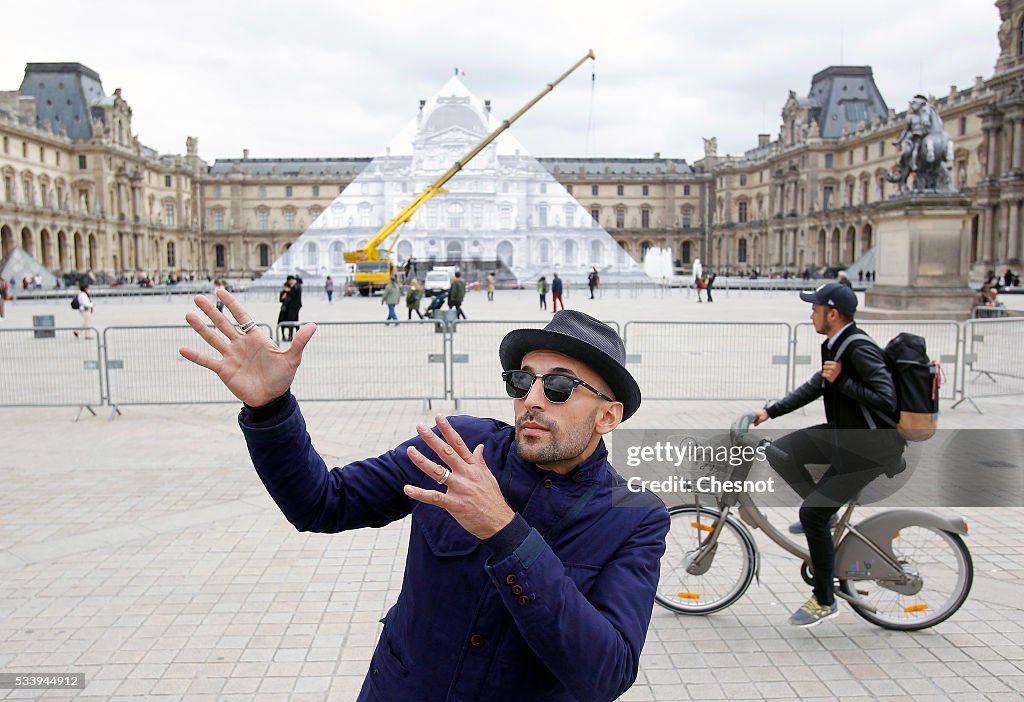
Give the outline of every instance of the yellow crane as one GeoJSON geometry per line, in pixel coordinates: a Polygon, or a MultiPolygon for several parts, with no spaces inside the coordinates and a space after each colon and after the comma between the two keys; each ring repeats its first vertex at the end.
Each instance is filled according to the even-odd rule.
{"type": "Polygon", "coordinates": [[[501,125],[486,137],[467,154],[425,190],[359,250],[344,253],[344,261],[355,264],[354,284],[363,296],[384,287],[395,273],[395,266],[391,259],[391,253],[398,239],[397,235],[386,250],[379,247],[413,216],[416,211],[431,198],[446,191],[443,186],[502,133],[588,59],[596,59],[593,50],[589,50],[585,56],[544,89],[510,118],[503,121],[501,125]]]}

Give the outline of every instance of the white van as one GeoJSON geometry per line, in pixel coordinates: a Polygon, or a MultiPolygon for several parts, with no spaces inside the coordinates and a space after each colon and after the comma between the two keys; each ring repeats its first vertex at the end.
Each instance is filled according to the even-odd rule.
{"type": "Polygon", "coordinates": [[[442,291],[448,294],[451,284],[451,278],[454,273],[446,269],[434,269],[427,273],[423,283],[426,296],[431,297],[442,291]]]}

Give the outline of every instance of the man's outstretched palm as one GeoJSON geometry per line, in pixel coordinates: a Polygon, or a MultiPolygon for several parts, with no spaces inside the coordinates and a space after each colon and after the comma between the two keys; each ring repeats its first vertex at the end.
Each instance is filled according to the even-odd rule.
{"type": "MultiPolygon", "coordinates": [[[[181,347],[178,352],[186,359],[215,372],[227,388],[240,400],[249,406],[261,406],[284,394],[290,386],[300,363],[303,350],[317,328],[312,324],[303,325],[296,332],[289,348],[281,351],[261,327],[255,327],[246,334],[241,333],[227,317],[215,308],[214,303],[204,296],[198,295],[194,301],[220,332],[210,328],[200,315],[193,312],[186,313],[186,321],[222,358],[203,355],[191,348],[181,347]]],[[[254,319],[228,291],[222,289],[214,292],[240,325],[254,319]]]]}

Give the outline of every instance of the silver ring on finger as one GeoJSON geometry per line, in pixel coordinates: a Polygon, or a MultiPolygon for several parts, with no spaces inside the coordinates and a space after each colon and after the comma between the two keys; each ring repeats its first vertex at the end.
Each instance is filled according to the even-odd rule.
{"type": "Polygon", "coordinates": [[[244,324],[240,324],[238,328],[241,334],[245,334],[252,330],[252,329],[256,327],[257,323],[255,319],[251,319],[244,324]]]}
{"type": "Polygon", "coordinates": [[[443,468],[444,472],[442,476],[436,480],[439,485],[444,485],[451,476],[452,472],[449,468],[443,468]]]}

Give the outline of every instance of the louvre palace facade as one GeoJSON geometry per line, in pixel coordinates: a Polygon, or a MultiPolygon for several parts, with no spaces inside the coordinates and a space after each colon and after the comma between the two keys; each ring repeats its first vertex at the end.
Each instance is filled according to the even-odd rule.
{"type": "MultiPolygon", "coordinates": [[[[54,272],[139,276],[257,277],[267,270],[373,160],[368,157],[264,159],[254,157],[202,159],[197,138],[187,138],[184,155],[161,155],[135,138],[131,108],[119,89],[106,96],[98,73],[78,63],[30,63],[20,88],[0,93],[0,178],[0,243],[3,257],[18,245],[54,272]]],[[[873,247],[876,208],[898,191],[886,179],[900,155],[895,142],[904,128],[906,112],[890,105],[878,91],[869,66],[829,66],[812,77],[810,92],[780,96],[782,121],[778,133],[758,135],[755,146],[742,155],[719,155],[714,139],[706,139],[703,157],[691,162],[658,154],[642,158],[538,157],[538,161],[606,232],[638,262],[649,247],[668,248],[685,271],[696,257],[715,270],[733,273],[791,271],[850,265],[873,247]]],[[[955,145],[954,180],[971,203],[970,255],[977,270],[1020,266],[1024,257],[1024,0],[999,0],[998,58],[992,75],[931,99],[955,145]]],[[[545,205],[528,197],[519,200],[526,224],[544,236],[547,219],[532,211],[545,205]]],[[[442,259],[455,221],[438,218],[430,239],[442,259]]],[[[888,96],[902,107],[911,96],[888,96]]]]}

